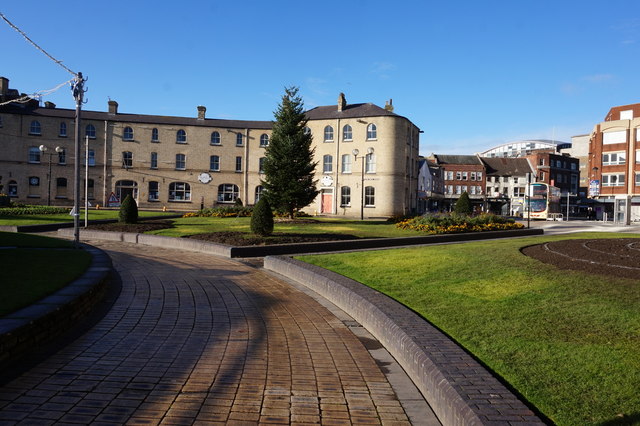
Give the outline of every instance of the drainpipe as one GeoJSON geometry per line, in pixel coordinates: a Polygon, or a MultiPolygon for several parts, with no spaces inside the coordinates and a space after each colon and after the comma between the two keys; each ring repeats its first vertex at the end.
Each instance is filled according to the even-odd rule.
{"type": "MultiPolygon", "coordinates": [[[[108,124],[108,120],[104,120],[104,136],[103,159],[103,206],[107,207],[106,206],[108,197],[107,192],[107,148],[108,124]]],[[[95,160],[95,154],[94,156],[94,162],[95,160]]]]}
{"type": "Polygon", "coordinates": [[[243,180],[244,192],[243,190],[244,203],[245,207],[248,203],[248,184],[249,162],[249,130],[248,127],[245,131],[245,140],[246,140],[244,148],[244,157],[245,157],[244,161],[245,165],[243,173],[243,180]]]}

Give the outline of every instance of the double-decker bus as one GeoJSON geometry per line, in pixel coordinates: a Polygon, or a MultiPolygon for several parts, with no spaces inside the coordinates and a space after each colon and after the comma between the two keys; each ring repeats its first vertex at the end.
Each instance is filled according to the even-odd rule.
{"type": "Polygon", "coordinates": [[[524,218],[554,220],[563,216],[560,213],[560,189],[545,183],[531,183],[527,189],[527,197],[525,197],[524,214],[524,218]]]}

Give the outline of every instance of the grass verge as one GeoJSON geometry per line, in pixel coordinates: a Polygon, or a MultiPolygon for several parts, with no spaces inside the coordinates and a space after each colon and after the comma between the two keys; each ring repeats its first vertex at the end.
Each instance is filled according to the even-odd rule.
{"type": "Polygon", "coordinates": [[[572,238],[621,238],[638,237],[632,234],[582,233],[561,236],[477,242],[404,249],[340,254],[303,256],[298,258],[342,274],[387,294],[417,312],[453,338],[510,384],[549,418],[561,425],[599,424],[619,420],[621,413],[636,422],[640,417],[640,394],[637,390],[640,382],[640,281],[614,278],[560,270],[523,255],[519,248],[545,241],[572,238]]]}
{"type": "Polygon", "coordinates": [[[0,270],[3,271],[0,287],[0,316],[6,315],[31,304],[36,301],[54,292],[80,276],[89,267],[91,260],[91,255],[83,250],[74,250],[71,242],[35,235],[0,232],[0,270]]]}
{"type": "MultiPolygon", "coordinates": [[[[314,234],[328,233],[337,234],[348,234],[363,238],[376,238],[410,236],[416,236],[421,235],[415,231],[398,229],[395,224],[384,221],[354,221],[322,218],[310,223],[275,222],[274,233],[291,233],[314,234]]],[[[226,218],[204,217],[191,217],[174,219],[174,228],[155,231],[150,232],[151,234],[178,237],[197,234],[228,231],[246,232],[251,235],[250,224],[250,217],[226,218]]]]}

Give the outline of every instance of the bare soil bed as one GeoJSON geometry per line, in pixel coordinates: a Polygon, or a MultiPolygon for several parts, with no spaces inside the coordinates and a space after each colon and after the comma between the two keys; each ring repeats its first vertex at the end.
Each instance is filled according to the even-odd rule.
{"type": "Polygon", "coordinates": [[[590,273],[640,280],[640,239],[628,238],[618,239],[588,239],[556,241],[528,247],[522,249],[523,254],[553,265],[561,269],[566,269],[582,271],[590,273]]]}

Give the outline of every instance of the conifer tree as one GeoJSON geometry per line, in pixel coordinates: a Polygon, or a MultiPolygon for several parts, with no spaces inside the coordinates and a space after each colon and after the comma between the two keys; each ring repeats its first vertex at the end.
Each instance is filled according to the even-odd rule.
{"type": "Polygon", "coordinates": [[[261,197],[257,204],[254,206],[251,217],[250,226],[253,233],[262,236],[270,235],[273,231],[274,227],[274,220],[270,205],[265,197],[261,197]]]}
{"type": "Polygon", "coordinates": [[[265,190],[264,194],[272,207],[279,211],[285,212],[292,220],[297,211],[311,203],[319,193],[316,187],[317,182],[314,178],[314,172],[316,165],[313,160],[312,137],[310,133],[305,131],[307,122],[302,99],[298,94],[298,87],[286,88],[282,100],[274,114],[275,118],[271,135],[264,162],[264,179],[262,183],[265,190]]]}
{"type": "Polygon", "coordinates": [[[123,201],[120,207],[119,216],[119,223],[132,224],[137,223],[138,217],[138,211],[137,204],[134,198],[129,193],[123,201]]]}
{"type": "Polygon", "coordinates": [[[455,205],[454,211],[459,214],[470,215],[472,212],[472,207],[470,199],[468,194],[465,190],[457,201],[455,205]]]}

